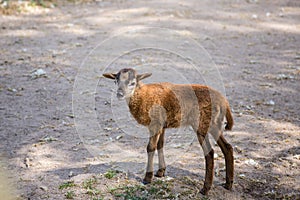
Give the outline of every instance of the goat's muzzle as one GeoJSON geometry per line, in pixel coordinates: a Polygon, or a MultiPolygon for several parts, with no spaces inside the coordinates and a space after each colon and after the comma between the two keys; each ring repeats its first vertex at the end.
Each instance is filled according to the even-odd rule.
{"type": "Polygon", "coordinates": [[[124,99],[124,95],[123,91],[119,90],[117,92],[117,98],[120,100],[124,99]]]}

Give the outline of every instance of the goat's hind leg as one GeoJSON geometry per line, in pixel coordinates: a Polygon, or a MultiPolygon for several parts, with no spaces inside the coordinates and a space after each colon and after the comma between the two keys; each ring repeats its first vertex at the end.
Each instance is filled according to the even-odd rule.
{"type": "Polygon", "coordinates": [[[229,190],[233,189],[232,188],[234,176],[234,164],[233,149],[231,145],[227,142],[222,134],[221,134],[217,141],[217,143],[220,147],[223,153],[225,158],[226,168],[226,179],[225,188],[229,190]]]}
{"type": "Polygon", "coordinates": [[[163,150],[164,144],[164,137],[165,131],[163,128],[162,131],[159,137],[158,144],[157,143],[158,158],[159,164],[159,168],[155,175],[157,177],[161,177],[165,176],[165,172],[166,168],[164,157],[164,148],[163,150]]]}
{"type": "Polygon", "coordinates": [[[204,195],[207,195],[208,192],[211,188],[213,180],[214,161],[214,151],[211,146],[209,140],[208,135],[202,135],[201,133],[197,132],[197,134],[198,140],[203,150],[205,156],[205,160],[206,168],[204,185],[200,192],[204,195]]]}

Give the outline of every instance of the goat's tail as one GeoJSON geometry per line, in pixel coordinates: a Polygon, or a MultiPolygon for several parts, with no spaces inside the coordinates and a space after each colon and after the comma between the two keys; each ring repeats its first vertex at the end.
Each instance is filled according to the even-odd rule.
{"type": "Polygon", "coordinates": [[[226,111],[226,117],[227,123],[225,127],[225,130],[232,130],[233,125],[234,123],[232,115],[229,104],[227,102],[226,111]]]}

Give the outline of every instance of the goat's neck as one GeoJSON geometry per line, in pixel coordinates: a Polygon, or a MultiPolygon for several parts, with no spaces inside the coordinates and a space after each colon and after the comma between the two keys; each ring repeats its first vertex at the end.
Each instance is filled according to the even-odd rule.
{"type": "Polygon", "coordinates": [[[132,97],[133,95],[134,97],[134,93],[141,88],[144,84],[140,81],[139,81],[136,87],[134,92],[131,96],[126,98],[127,105],[129,105],[130,101],[132,97]]]}
{"type": "Polygon", "coordinates": [[[125,98],[125,99],[127,103],[127,105],[129,105],[131,97],[132,96],[125,98]]]}

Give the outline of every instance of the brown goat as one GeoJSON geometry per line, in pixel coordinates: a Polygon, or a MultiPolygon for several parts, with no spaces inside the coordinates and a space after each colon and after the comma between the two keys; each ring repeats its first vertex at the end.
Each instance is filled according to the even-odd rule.
{"type": "Polygon", "coordinates": [[[166,83],[143,84],[141,80],[150,76],[150,73],[142,74],[138,75],[134,69],[121,69],[117,74],[109,73],[102,75],[107,78],[114,79],[118,87],[117,96],[120,99],[126,99],[131,113],[138,123],[148,127],[150,134],[149,142],[147,148],[148,158],[146,175],[142,182],[146,184],[151,182],[153,177],[153,158],[156,149],[158,152],[159,168],[155,176],[160,177],[164,177],[166,168],[163,151],[165,128],[176,128],[183,125],[190,125],[196,133],[199,142],[205,154],[206,168],[204,187],[202,188],[201,193],[206,195],[212,186],[214,163],[214,151],[211,147],[207,133],[211,133],[224,154],[226,165],[226,179],[225,188],[229,190],[232,188],[234,173],[234,163],[232,146],[227,142],[223,136],[222,131],[223,121],[225,117],[227,121],[226,130],[231,130],[233,125],[233,120],[228,101],[217,91],[207,86],[194,84],[190,85],[182,84],[183,85],[166,83]]]}

